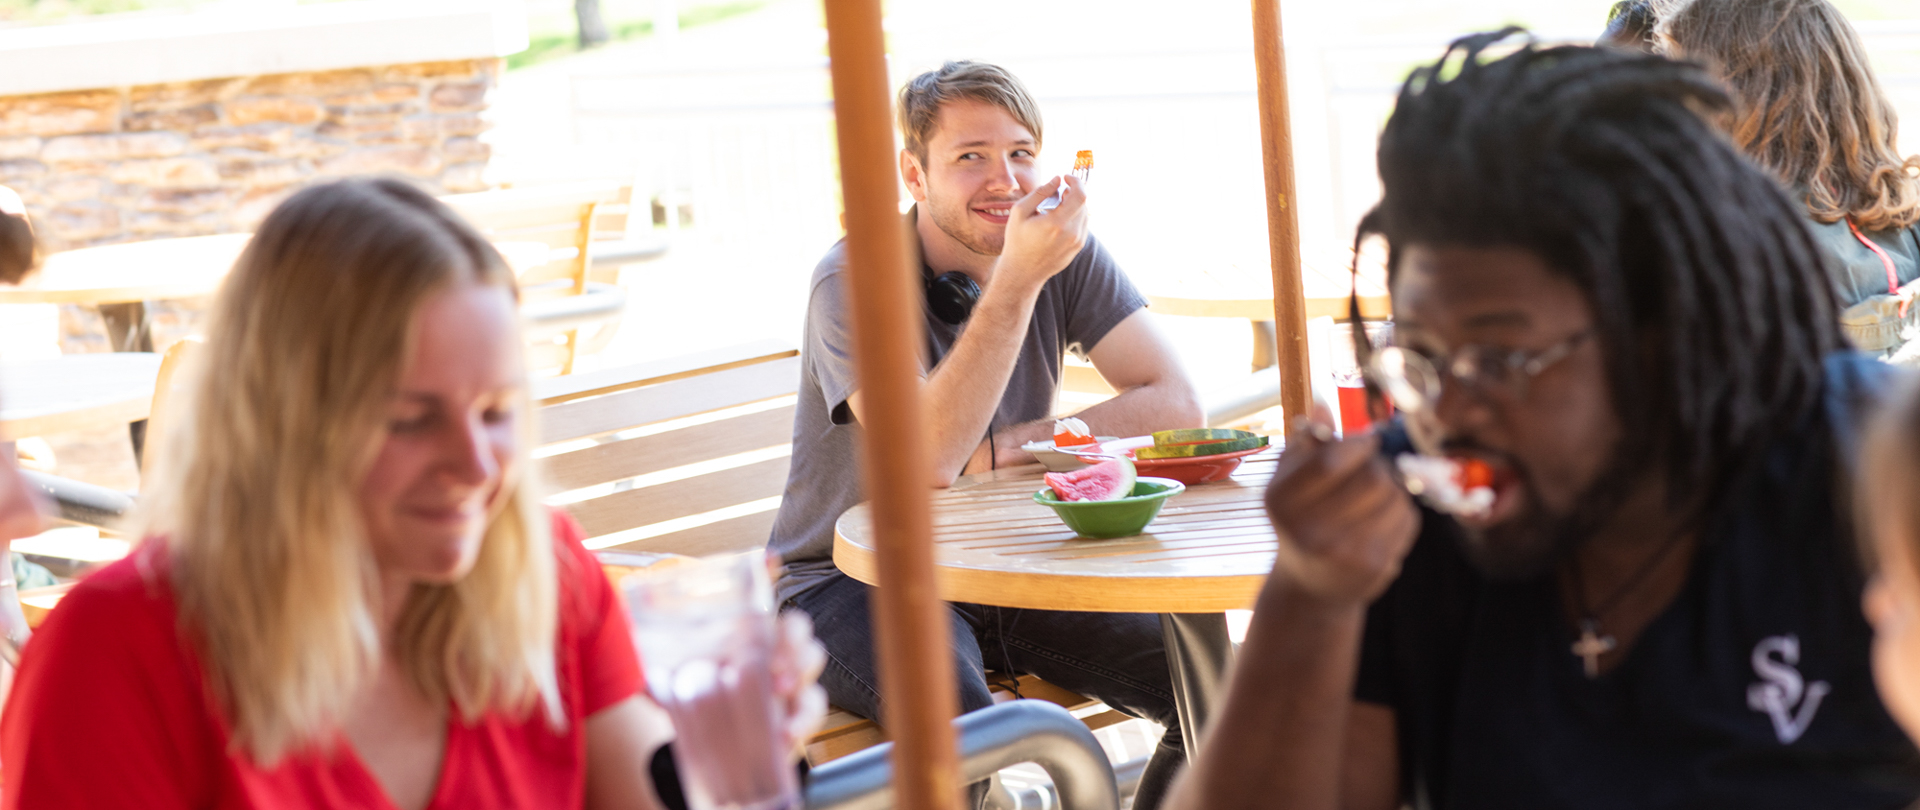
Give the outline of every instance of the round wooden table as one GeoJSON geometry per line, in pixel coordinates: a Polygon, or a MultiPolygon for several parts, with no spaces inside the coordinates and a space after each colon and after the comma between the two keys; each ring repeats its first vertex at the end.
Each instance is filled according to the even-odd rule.
{"type": "Polygon", "coordinates": [[[50,255],[27,287],[0,288],[0,304],[114,304],[201,297],[213,294],[250,238],[250,234],[219,235],[152,240],[80,249],[50,255]]]}
{"type": "MultiPolygon", "coordinates": [[[[1003,469],[990,476],[970,477],[935,495],[931,509],[941,598],[948,601],[1051,610],[1114,612],[1203,613],[1250,608],[1274,561],[1275,537],[1261,499],[1278,455],[1272,452],[1251,456],[1229,480],[1193,486],[1169,500],[1143,535],[1109,540],[1081,539],[1049,509],[1030,500],[1044,486],[1039,465],[1003,469]]],[[[862,504],[846,512],[836,525],[834,560],[841,570],[856,579],[873,584],[876,569],[868,505],[862,504]]]]}
{"type": "Polygon", "coordinates": [[[158,354],[137,352],[64,355],[43,360],[0,363],[0,439],[13,439],[132,423],[148,417],[161,358],[158,354]]]}
{"type": "MultiPolygon", "coordinates": [[[[987,475],[966,477],[933,497],[932,512],[939,595],[945,601],[1048,610],[1153,613],[1161,614],[1187,753],[1193,757],[1232,656],[1222,610],[1250,608],[1274,563],[1276,537],[1263,507],[1263,494],[1279,457],[1277,449],[1250,456],[1228,480],[1191,486],[1168,501],[1145,533],[1133,537],[1103,540],[1082,539],[1064,526],[1050,509],[1033,502],[1031,496],[1044,485],[1039,464],[1005,469],[987,475]]],[[[833,559],[840,570],[862,583],[878,584],[869,506],[861,503],[837,521],[833,559]]]]}

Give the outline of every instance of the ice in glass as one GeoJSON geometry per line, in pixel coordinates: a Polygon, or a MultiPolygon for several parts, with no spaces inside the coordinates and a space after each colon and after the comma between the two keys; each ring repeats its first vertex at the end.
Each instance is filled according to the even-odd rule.
{"type": "Polygon", "coordinates": [[[802,801],[781,725],[782,712],[774,688],[771,669],[777,621],[765,555],[758,551],[706,558],[630,576],[622,583],[651,696],[669,712],[676,730],[675,756],[689,806],[695,810],[798,810],[802,801]]]}

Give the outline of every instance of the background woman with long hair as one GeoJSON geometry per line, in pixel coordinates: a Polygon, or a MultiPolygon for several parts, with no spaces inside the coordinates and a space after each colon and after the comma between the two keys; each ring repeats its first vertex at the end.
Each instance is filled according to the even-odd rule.
{"type": "Polygon", "coordinates": [[[1920,274],[1920,157],[1903,157],[1898,153],[1898,116],[1878,84],[1859,36],[1829,0],[1656,0],[1656,43],[1667,55],[1703,62],[1728,84],[1737,106],[1726,127],[1736,146],[1783,181],[1806,208],[1818,240],[1826,250],[1847,336],[1863,350],[1891,355],[1901,362],[1920,361],[1920,345],[1901,353],[1920,317],[1920,308],[1909,307],[1914,291],[1906,289],[1920,274]]]}
{"type": "MultiPolygon", "coordinates": [[[[399,180],[340,181],[297,193],[264,221],[221,291],[179,408],[158,450],[156,483],[143,498],[145,542],[129,557],[87,578],[65,598],[29,646],[0,728],[5,807],[316,808],[657,807],[647,765],[671,734],[662,713],[640,694],[640,669],[617,597],[569,519],[540,505],[526,480],[532,433],[512,276],[497,252],[446,207],[399,180]]],[[[800,619],[791,619],[779,663],[797,727],[816,716],[825,699],[811,683],[821,656],[800,619]]]]}

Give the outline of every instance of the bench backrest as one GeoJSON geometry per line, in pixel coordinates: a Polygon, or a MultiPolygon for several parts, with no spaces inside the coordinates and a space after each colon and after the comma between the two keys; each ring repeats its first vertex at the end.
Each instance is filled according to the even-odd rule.
{"type": "Polygon", "coordinates": [[[567,509],[586,529],[590,548],[701,555],[758,548],[766,542],[786,479],[800,362],[796,349],[776,341],[765,341],[666,360],[537,381],[542,446],[537,464],[555,502],[567,509]]]}

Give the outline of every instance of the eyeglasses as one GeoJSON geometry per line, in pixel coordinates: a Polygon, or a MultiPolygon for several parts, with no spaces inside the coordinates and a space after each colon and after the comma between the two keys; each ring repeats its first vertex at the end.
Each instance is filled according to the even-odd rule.
{"type": "Polygon", "coordinates": [[[1364,366],[1368,375],[1399,411],[1418,412],[1431,408],[1441,397],[1443,384],[1450,379],[1479,394],[1491,394],[1518,401],[1525,398],[1532,379],[1567,357],[1592,335],[1592,329],[1585,329],[1541,351],[1515,350],[1473,345],[1463,346],[1448,355],[1431,357],[1408,348],[1388,346],[1371,353],[1364,366]]]}

